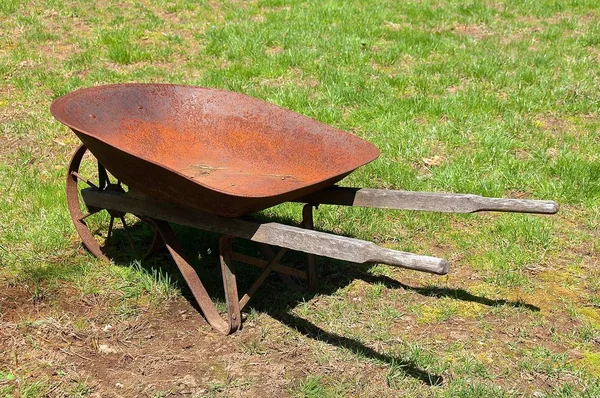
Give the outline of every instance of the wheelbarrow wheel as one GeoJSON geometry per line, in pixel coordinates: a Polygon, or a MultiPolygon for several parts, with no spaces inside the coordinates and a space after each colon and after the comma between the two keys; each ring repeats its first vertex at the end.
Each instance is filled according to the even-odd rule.
{"type": "Polygon", "coordinates": [[[85,247],[91,254],[98,258],[109,261],[109,255],[116,257],[129,250],[123,250],[123,246],[129,246],[133,258],[140,258],[139,254],[145,252],[138,249],[139,246],[144,246],[141,241],[147,241],[148,228],[140,228],[138,220],[145,221],[154,231],[152,242],[142,258],[146,258],[160,249],[163,245],[162,238],[152,223],[133,215],[113,211],[102,208],[92,208],[85,205],[80,193],[82,189],[87,188],[96,190],[126,192],[126,186],[110,176],[106,170],[93,156],[84,145],[81,145],[74,154],[70,162],[66,180],[66,192],[68,209],[75,228],[85,247]],[[135,234],[132,230],[132,226],[137,230],[135,234]]]}

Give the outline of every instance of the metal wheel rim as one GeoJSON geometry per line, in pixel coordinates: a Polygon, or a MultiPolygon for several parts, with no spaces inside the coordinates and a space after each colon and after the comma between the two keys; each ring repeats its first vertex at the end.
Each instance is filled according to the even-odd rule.
{"type": "MultiPolygon", "coordinates": [[[[85,154],[88,150],[85,145],[81,145],[74,153],[69,164],[66,181],[66,193],[68,210],[74,226],[85,248],[94,256],[105,261],[110,261],[108,257],[103,252],[102,248],[92,233],[84,219],[91,214],[84,214],[81,207],[81,201],[79,196],[78,175],[82,160],[85,154]]],[[[137,217],[154,228],[154,237],[150,246],[145,254],[142,258],[144,259],[156,253],[164,244],[160,235],[151,221],[137,217]]],[[[131,241],[133,254],[136,252],[131,241]]],[[[105,210],[107,209],[98,209],[93,213],[105,210]]],[[[94,183],[86,181],[90,185],[94,183]]],[[[109,230],[112,230],[112,226],[109,226],[109,230]]]]}
{"type": "Polygon", "coordinates": [[[86,145],[81,145],[74,154],[69,164],[66,182],[66,188],[67,204],[72,221],[78,234],[87,250],[96,257],[109,262],[109,258],[105,256],[96,240],[87,225],[84,219],[85,214],[81,211],[79,196],[78,179],[72,172],[78,173],[83,157],[87,150],[86,145]]]}

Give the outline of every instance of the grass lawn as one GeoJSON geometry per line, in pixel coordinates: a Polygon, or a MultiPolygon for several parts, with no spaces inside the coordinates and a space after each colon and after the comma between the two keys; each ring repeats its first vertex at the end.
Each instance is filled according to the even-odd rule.
{"type": "MultiPolygon", "coordinates": [[[[164,0],[116,1],[0,0],[0,396],[127,396],[456,397],[599,397],[600,385],[600,3],[596,0],[481,1],[435,0],[411,1],[222,1],[164,0]],[[185,298],[190,294],[165,253],[142,263],[127,257],[109,265],[94,259],[81,246],[66,209],[64,182],[68,160],[79,143],[74,134],[50,117],[49,106],[54,99],[77,88],[119,82],[167,82],[228,89],[261,98],[365,138],[379,147],[382,157],[345,178],[343,186],[471,193],[489,196],[557,200],[562,209],[555,217],[494,213],[459,215],[321,206],[314,221],[319,229],[373,241],[385,247],[448,258],[452,263],[450,274],[441,278],[379,265],[361,266],[319,258],[320,288],[316,293],[290,291],[273,275],[249,305],[243,330],[227,338],[214,333],[185,298]]],[[[215,298],[221,301],[216,236],[180,228],[178,233],[215,298]]],[[[300,221],[301,205],[287,204],[263,211],[264,216],[300,221]]],[[[288,261],[301,263],[302,257],[291,254],[288,261]]],[[[248,282],[257,273],[248,269],[248,282]]]]}

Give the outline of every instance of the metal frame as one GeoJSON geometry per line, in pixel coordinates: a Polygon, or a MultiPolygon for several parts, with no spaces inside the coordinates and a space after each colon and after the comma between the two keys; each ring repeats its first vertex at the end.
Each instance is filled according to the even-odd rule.
{"type": "Polygon", "coordinates": [[[184,255],[183,250],[175,236],[170,225],[164,221],[153,220],[165,243],[168,250],[185,280],[208,323],[218,331],[226,335],[241,329],[242,324],[241,311],[257,291],[271,272],[273,271],[304,278],[306,274],[280,264],[280,260],[287,251],[285,248],[281,249],[271,259],[267,261],[238,253],[233,250],[233,243],[234,237],[230,235],[223,235],[219,240],[219,252],[223,283],[227,307],[226,321],[222,319],[214,303],[208,294],[198,275],[184,255]],[[240,297],[238,293],[234,261],[242,262],[263,268],[262,272],[245,294],[240,297]]]}
{"type": "Polygon", "coordinates": [[[558,211],[558,205],[551,201],[488,198],[470,195],[331,187],[297,200],[304,203],[301,228],[272,222],[259,222],[223,217],[152,198],[135,191],[125,192],[119,183],[111,183],[104,167],[98,162],[99,185],[95,184],[79,174],[79,167],[86,149],[83,145],[75,153],[71,161],[67,178],[67,201],[73,222],[86,247],[97,257],[107,260],[84,221],[88,216],[102,210],[107,210],[111,216],[109,235],[115,218],[120,218],[131,242],[123,214],[130,213],[151,224],[157,230],[147,256],[165,244],[209,324],[225,335],[235,332],[242,327],[241,311],[255,294],[271,272],[277,272],[287,284],[294,278],[307,280],[310,290],[317,290],[316,257],[321,256],[357,263],[381,263],[414,270],[442,275],[448,273],[449,265],[446,260],[383,248],[371,242],[315,231],[313,217],[315,208],[322,204],[462,213],[485,211],[496,211],[553,214],[558,211]],[[175,236],[169,223],[179,224],[222,234],[219,243],[220,262],[227,307],[226,319],[222,318],[196,272],[185,257],[183,250],[175,236]],[[262,268],[262,272],[248,290],[240,297],[237,288],[235,265],[236,261],[262,268]],[[307,253],[307,270],[303,271],[283,265],[280,261],[288,249],[307,253]],[[232,246],[235,237],[254,241],[266,259],[258,258],[235,252],[232,246]],[[79,194],[90,212],[84,215],[80,208],[79,194]],[[77,181],[84,181],[89,187],[78,192],[77,181]],[[278,252],[271,248],[278,247],[278,252]]]}

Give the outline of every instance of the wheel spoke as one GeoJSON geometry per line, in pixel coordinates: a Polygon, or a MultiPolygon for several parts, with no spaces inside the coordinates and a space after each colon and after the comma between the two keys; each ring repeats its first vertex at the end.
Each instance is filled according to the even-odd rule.
{"type": "Polygon", "coordinates": [[[112,234],[114,223],[115,217],[111,215],[110,221],[109,224],[107,236],[106,240],[108,241],[110,238],[112,234]]]}
{"type": "Polygon", "coordinates": [[[93,183],[86,178],[82,176],[77,172],[72,170],[71,175],[75,177],[79,180],[85,183],[91,187],[94,188],[98,189],[98,187],[93,183]]]}
{"type": "Polygon", "coordinates": [[[124,216],[121,216],[120,219],[122,224],[125,231],[131,247],[132,251],[133,254],[136,255],[135,244],[134,246],[133,240],[130,233],[129,228],[125,220],[124,216]]]}
{"type": "Polygon", "coordinates": [[[79,221],[82,222],[87,218],[101,211],[103,209],[93,209],[95,210],[91,211],[79,218],[79,221]]]}

